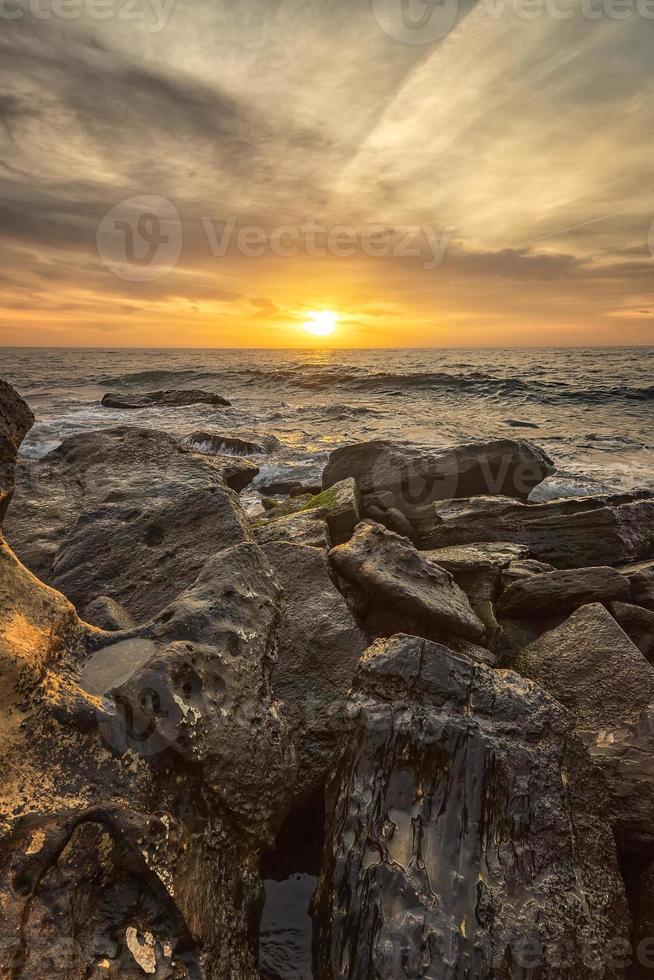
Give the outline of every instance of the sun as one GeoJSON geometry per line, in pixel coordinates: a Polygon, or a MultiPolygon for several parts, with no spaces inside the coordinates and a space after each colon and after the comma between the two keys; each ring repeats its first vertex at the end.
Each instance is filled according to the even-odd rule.
{"type": "Polygon", "coordinates": [[[336,313],[329,311],[309,312],[309,319],[303,323],[303,329],[312,335],[322,337],[331,335],[335,330],[340,317],[336,313]]]}

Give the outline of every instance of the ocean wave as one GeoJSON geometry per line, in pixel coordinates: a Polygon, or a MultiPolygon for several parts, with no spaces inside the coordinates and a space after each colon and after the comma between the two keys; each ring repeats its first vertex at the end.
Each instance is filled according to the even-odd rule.
{"type": "Polygon", "coordinates": [[[288,367],[265,369],[245,367],[216,372],[196,368],[149,370],[99,378],[96,383],[112,387],[140,387],[149,388],[166,385],[208,385],[225,390],[232,385],[263,388],[294,387],[301,390],[321,391],[336,390],[373,394],[400,395],[413,392],[454,393],[500,401],[507,399],[519,399],[547,404],[562,402],[576,402],[597,405],[618,401],[654,401],[654,386],[632,387],[623,385],[588,387],[576,387],[566,382],[514,377],[500,377],[477,371],[455,373],[442,371],[386,372],[371,373],[359,368],[342,365],[301,364],[288,367]]]}

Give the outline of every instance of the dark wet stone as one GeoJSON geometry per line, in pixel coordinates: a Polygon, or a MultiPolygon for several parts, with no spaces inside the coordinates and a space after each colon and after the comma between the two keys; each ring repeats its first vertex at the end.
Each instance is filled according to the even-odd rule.
{"type": "Polygon", "coordinates": [[[14,491],[16,462],[18,447],[34,422],[34,415],[20,396],[11,385],[0,379],[0,528],[5,515],[14,491]]]}
{"type": "Polygon", "coordinates": [[[435,644],[405,635],[374,644],[363,658],[350,701],[351,731],[344,737],[342,758],[328,794],[327,843],[317,902],[318,980],[397,980],[430,976],[442,978],[524,978],[537,966],[540,975],[567,980],[586,974],[591,956],[594,975],[610,980],[624,976],[610,961],[611,944],[627,939],[629,924],[624,893],[600,789],[593,784],[588,757],[572,734],[568,712],[542,690],[512,673],[491,670],[435,644]]]}
{"type": "Polygon", "coordinates": [[[102,404],[107,407],[123,409],[136,409],[154,406],[179,407],[197,404],[206,404],[220,406],[230,406],[230,402],[221,396],[214,393],[198,390],[166,390],[164,391],[155,391],[142,394],[128,394],[122,395],[107,393],[102,400],[102,404]]]}
{"type": "Polygon", "coordinates": [[[528,576],[514,582],[504,590],[497,604],[498,614],[516,617],[531,617],[570,612],[582,605],[595,602],[607,603],[613,600],[624,600],[629,598],[630,590],[627,580],[614,568],[598,566],[597,567],[556,570],[528,576]]]}

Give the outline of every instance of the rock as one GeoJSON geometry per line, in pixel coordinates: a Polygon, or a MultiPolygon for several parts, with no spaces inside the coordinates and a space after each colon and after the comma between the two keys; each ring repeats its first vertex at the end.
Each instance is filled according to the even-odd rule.
{"type": "Polygon", "coordinates": [[[298,780],[294,795],[305,799],[322,793],[327,775],[331,772],[344,724],[344,703],[360,658],[367,645],[367,640],[332,581],[326,554],[312,547],[286,542],[266,544],[263,549],[277,573],[284,592],[284,618],[280,636],[278,656],[272,672],[272,694],[281,704],[289,722],[298,758],[298,780]]]}
{"type": "Polygon", "coordinates": [[[619,568],[621,572],[627,577],[631,588],[631,601],[654,612],[654,560],[619,568]]]}
{"type": "Polygon", "coordinates": [[[556,570],[522,578],[507,587],[497,602],[498,614],[517,617],[534,617],[571,612],[580,606],[595,602],[608,602],[628,599],[630,592],[628,581],[614,568],[598,566],[597,567],[556,570]]]}
{"type": "Polygon", "coordinates": [[[500,629],[494,611],[494,604],[500,592],[502,572],[512,561],[528,554],[527,549],[520,545],[505,542],[493,543],[482,542],[423,552],[426,556],[451,574],[457,584],[467,595],[474,611],[484,624],[489,638],[493,638],[495,643],[501,643],[501,637],[497,634],[500,629]]]}
{"type": "Polygon", "coordinates": [[[269,453],[279,448],[280,442],[273,436],[253,437],[249,440],[238,436],[221,434],[198,430],[185,437],[183,443],[198,451],[211,454],[245,456],[269,453]]]}
{"type": "Polygon", "coordinates": [[[106,407],[125,409],[137,409],[155,406],[180,407],[196,404],[206,404],[218,406],[231,406],[230,402],[217,394],[200,390],[167,390],[163,391],[156,391],[140,394],[130,394],[120,395],[108,393],[102,398],[102,405],[106,407]]]}
{"type": "Polygon", "coordinates": [[[0,973],[39,980],[152,975],[158,978],[219,977],[258,980],[255,925],[263,899],[258,862],[273,840],[296,773],[287,730],[271,697],[269,675],[277,644],[281,595],[272,567],[255,544],[247,540],[211,554],[190,587],[180,594],[148,625],[116,636],[83,624],[66,598],[39,582],[0,540],[0,752],[4,777],[0,791],[0,973]]]}
{"type": "Polygon", "coordinates": [[[620,626],[647,659],[651,661],[654,656],[654,611],[649,610],[629,603],[621,602],[611,602],[610,609],[612,614],[620,626]]]}
{"type": "Polygon", "coordinates": [[[112,631],[118,631],[130,629],[137,624],[121,604],[108,595],[101,595],[86,604],[79,610],[80,614],[85,621],[105,630],[112,631]]]}
{"type": "Polygon", "coordinates": [[[316,903],[317,980],[440,978],[520,978],[535,975],[554,978],[585,976],[592,965],[593,976],[614,980],[625,975],[612,961],[613,944],[626,943],[630,923],[601,789],[594,785],[588,757],[572,734],[569,714],[540,688],[510,672],[490,670],[436,644],[402,635],[374,644],[364,656],[349,703],[351,730],[344,735],[342,756],[328,793],[328,820],[324,863],[316,903]]]}
{"type": "Polygon", "coordinates": [[[146,622],[193,583],[209,558],[222,549],[249,539],[248,525],[233,493],[225,488],[216,486],[181,494],[174,499],[125,507],[109,506],[82,515],[68,536],[62,541],[53,564],[52,583],[81,610],[98,595],[107,595],[120,604],[139,622],[146,622]]]}
{"type": "Polygon", "coordinates": [[[364,515],[379,521],[387,511],[397,525],[397,514],[412,521],[415,510],[432,502],[482,494],[503,494],[525,500],[533,488],[554,471],[553,463],[544,452],[529,442],[501,438],[492,442],[471,444],[440,453],[423,453],[386,441],[373,441],[344,447],[331,453],[323,474],[323,487],[327,489],[336,483],[350,477],[355,479],[362,497],[362,510],[364,515]]]}
{"type": "Polygon", "coordinates": [[[246,458],[225,455],[212,457],[216,461],[219,473],[226,486],[238,493],[251,484],[260,472],[259,467],[246,458]]]}
{"type": "Polygon", "coordinates": [[[603,769],[612,801],[614,825],[621,845],[628,849],[644,844],[654,845],[654,733],[652,727],[652,708],[654,696],[654,670],[602,604],[591,604],[579,608],[560,626],[542,636],[519,654],[514,665],[516,670],[540,684],[574,713],[576,730],[587,746],[592,759],[603,769]]]}
{"type": "Polygon", "coordinates": [[[413,617],[421,623],[424,635],[430,638],[442,636],[447,631],[475,641],[484,635],[484,626],[472,610],[465,594],[455,583],[450,574],[415,549],[409,540],[371,521],[364,521],[358,525],[350,542],[331,549],[330,559],[339,577],[354,585],[362,597],[363,604],[370,610],[380,609],[391,613],[398,624],[407,616],[413,617]]]}
{"type": "Polygon", "coordinates": [[[258,518],[252,524],[252,532],[257,542],[261,545],[277,541],[287,541],[327,550],[330,546],[327,523],[316,511],[308,511],[272,519],[258,518]]]}
{"type": "Polygon", "coordinates": [[[535,558],[559,568],[574,568],[598,565],[619,565],[647,558],[654,547],[654,499],[647,491],[625,494],[563,499],[538,503],[525,504],[502,496],[489,496],[435,503],[424,509],[416,522],[416,534],[419,547],[427,550],[482,541],[519,543],[527,547],[535,558]]]}
{"type": "Polygon", "coordinates": [[[14,491],[17,452],[20,444],[34,422],[34,415],[18,393],[6,382],[0,379],[0,527],[3,521],[14,491]]]}
{"type": "Polygon", "coordinates": [[[514,583],[530,576],[554,571],[553,565],[533,559],[524,558],[510,562],[502,571],[500,576],[502,586],[506,588],[514,583]]]}
{"type": "Polygon", "coordinates": [[[312,512],[326,520],[332,545],[343,543],[349,539],[360,519],[360,510],[358,492],[354,481],[349,479],[337,484],[315,496],[306,495],[295,497],[269,508],[266,515],[270,521],[296,513],[312,512]]]}
{"type": "MultiPolygon", "coordinates": [[[[40,460],[20,462],[17,469],[18,493],[7,514],[5,529],[9,542],[23,562],[44,581],[52,584],[52,565],[61,542],[71,531],[82,514],[113,504],[131,506],[171,499],[187,491],[223,486],[222,468],[218,460],[184,447],[166,433],[139,427],[121,426],[69,437],[55,450],[40,460]]],[[[238,466],[249,463],[229,457],[227,463],[238,466]]]]}
{"type": "Polygon", "coordinates": [[[321,493],[321,485],[308,483],[298,480],[273,480],[269,481],[258,482],[255,488],[259,493],[272,497],[279,496],[297,497],[302,495],[315,496],[321,493]]]}

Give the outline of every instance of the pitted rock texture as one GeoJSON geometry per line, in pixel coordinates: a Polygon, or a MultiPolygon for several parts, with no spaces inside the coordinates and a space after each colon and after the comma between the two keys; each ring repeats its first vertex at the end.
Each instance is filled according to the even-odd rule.
{"type": "Polygon", "coordinates": [[[360,522],[350,541],[330,550],[330,560],[338,575],[354,587],[358,604],[371,613],[379,610],[398,623],[410,616],[422,625],[422,635],[432,638],[443,636],[449,632],[471,640],[479,640],[485,633],[484,625],[473,611],[466,595],[456,584],[450,574],[414,548],[409,540],[372,521],[360,522]]]}
{"type": "MultiPolygon", "coordinates": [[[[129,508],[169,500],[187,491],[224,486],[222,459],[202,454],[182,445],[167,433],[134,426],[120,426],[67,438],[57,449],[39,461],[20,461],[17,468],[17,493],[5,521],[7,539],[22,561],[46,583],[53,583],[53,564],[62,541],[70,534],[82,515],[110,505],[119,505],[129,508]]],[[[227,463],[239,467],[245,462],[228,456],[227,463]]]]}
{"type": "Polygon", "coordinates": [[[627,937],[629,925],[623,886],[617,868],[615,847],[584,751],[571,734],[572,722],[566,710],[535,685],[510,672],[496,672],[431,642],[399,635],[373,645],[364,656],[350,700],[351,731],[344,739],[343,754],[328,797],[329,820],[324,864],[317,901],[319,932],[316,947],[318,980],[400,980],[424,976],[443,980],[541,977],[576,980],[593,964],[593,976],[616,980],[624,974],[608,962],[607,949],[627,937]]]}
{"type": "MultiPolygon", "coordinates": [[[[296,766],[287,728],[271,697],[270,670],[275,660],[281,612],[281,592],[271,565],[253,541],[246,539],[218,548],[203,564],[197,576],[144,626],[112,634],[83,623],[65,597],[37,580],[2,541],[0,545],[0,763],[4,775],[0,796],[0,973],[15,980],[80,980],[153,976],[159,980],[258,980],[256,923],[261,905],[260,854],[272,844],[295,778],[296,766]]],[[[231,498],[237,526],[243,519],[231,498]]]]}
{"type": "Polygon", "coordinates": [[[59,548],[53,564],[51,582],[82,610],[99,595],[109,595],[140,623],[152,617],[195,580],[208,559],[221,549],[249,539],[248,524],[232,491],[220,486],[211,486],[205,489],[183,493],[171,500],[144,502],[129,507],[112,505],[83,514],[59,548]]]}

